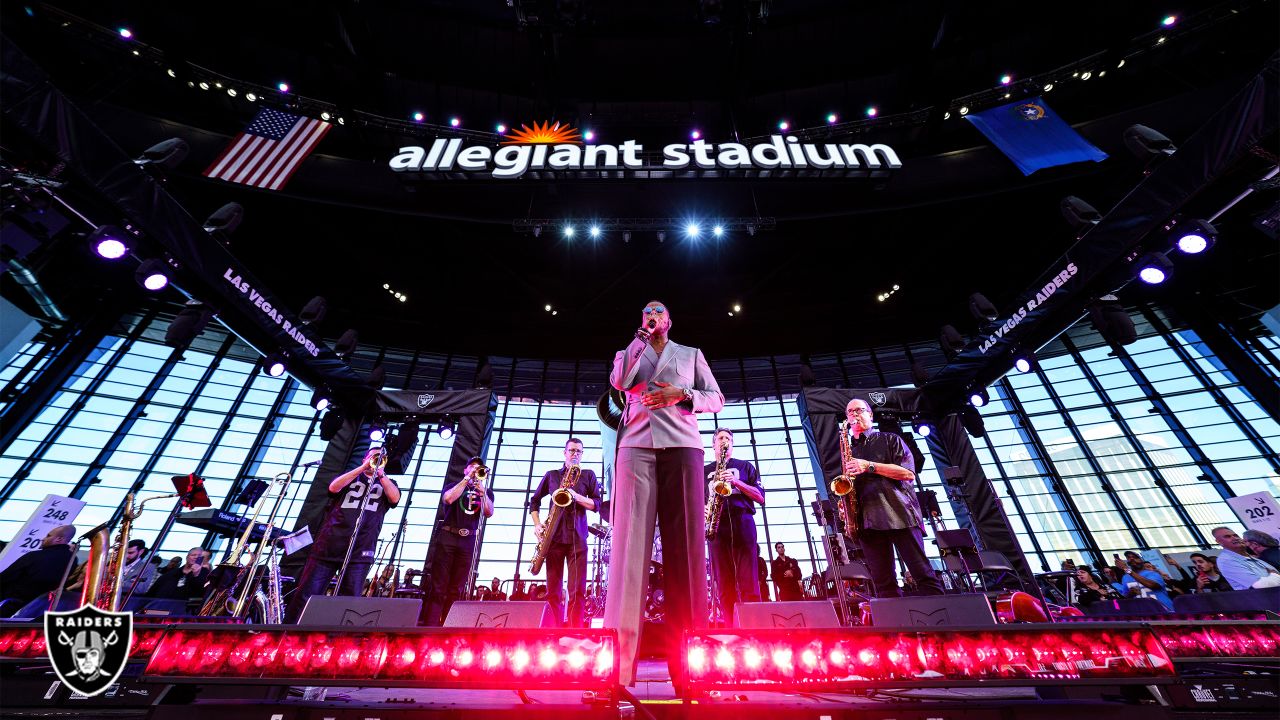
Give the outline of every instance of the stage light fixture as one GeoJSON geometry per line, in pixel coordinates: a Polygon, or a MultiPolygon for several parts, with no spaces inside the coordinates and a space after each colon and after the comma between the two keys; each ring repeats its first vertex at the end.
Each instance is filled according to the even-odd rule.
{"type": "Polygon", "coordinates": [[[116,260],[125,256],[130,249],[124,239],[125,235],[117,228],[113,226],[105,225],[96,229],[90,236],[90,244],[96,254],[103,259],[116,260]]]}
{"type": "Polygon", "coordinates": [[[790,125],[788,121],[783,120],[778,123],[778,129],[784,132],[788,131],[790,129],[790,125]]]}
{"type": "Polygon", "coordinates": [[[244,216],[244,207],[238,203],[229,202],[218,209],[205,220],[202,226],[207,233],[222,233],[228,235],[232,234],[240,225],[244,216]]]}
{"type": "Polygon", "coordinates": [[[1126,63],[1126,61],[1123,57],[1122,59],[1120,59],[1116,67],[1119,69],[1124,67],[1126,63]]]}
{"type": "Polygon", "coordinates": [[[1173,264],[1164,253],[1152,252],[1144,255],[1135,262],[1135,269],[1136,277],[1143,282],[1150,285],[1157,285],[1166,281],[1173,274],[1173,264]]]}
{"type": "Polygon", "coordinates": [[[622,233],[622,239],[624,243],[629,243],[631,239],[632,235],[631,231],[627,230],[622,233]]]}
{"type": "Polygon", "coordinates": [[[575,231],[574,226],[568,225],[563,228],[563,237],[571,239],[575,236],[575,231]]]}
{"type": "Polygon", "coordinates": [[[1086,81],[1092,78],[1092,71],[1084,71],[1080,76],[1082,81],[1086,81]]]}
{"type": "Polygon", "coordinates": [[[195,81],[187,81],[187,83],[188,87],[194,89],[196,86],[194,82],[195,81]]]}
{"type": "Polygon", "coordinates": [[[425,117],[424,113],[420,112],[414,112],[412,115],[412,119],[416,122],[420,123],[424,121],[425,117]]]}
{"type": "Polygon", "coordinates": [[[1095,329],[1111,346],[1122,346],[1134,343],[1137,339],[1136,328],[1131,316],[1114,295],[1108,294],[1099,298],[1088,306],[1088,314],[1095,329]]]}
{"type": "Polygon", "coordinates": [[[1190,221],[1170,223],[1173,230],[1172,235],[1175,239],[1174,245],[1182,253],[1191,255],[1200,253],[1212,247],[1216,239],[1217,233],[1216,228],[1204,220],[1195,219],[1190,221]]]}
{"type": "Polygon", "coordinates": [[[256,94],[252,92],[245,93],[245,99],[250,102],[255,102],[258,98],[256,94]]]}
{"type": "Polygon", "coordinates": [[[872,118],[877,117],[878,111],[877,107],[873,106],[869,106],[865,111],[866,116],[872,118]]]}
{"type": "Polygon", "coordinates": [[[659,243],[664,243],[666,236],[666,231],[660,230],[656,232],[656,237],[659,243]]]}
{"type": "Polygon", "coordinates": [[[990,400],[988,392],[985,388],[983,388],[971,393],[969,397],[969,402],[973,407],[978,408],[986,406],[990,400]]]}
{"type": "Polygon", "coordinates": [[[1042,89],[1043,92],[1051,92],[1054,87],[1054,83],[1050,82],[1045,84],[1042,89]]]}
{"type": "Polygon", "coordinates": [[[553,308],[552,309],[552,305],[548,304],[547,304],[545,305],[544,306],[544,310],[547,312],[551,312],[553,308]]]}
{"type": "Polygon", "coordinates": [[[150,258],[142,261],[135,273],[135,279],[141,286],[147,290],[155,292],[162,290],[168,285],[170,268],[167,263],[158,258],[150,258]]]}
{"type": "Polygon", "coordinates": [[[961,422],[968,434],[976,439],[982,439],[986,435],[985,426],[985,422],[978,410],[971,406],[965,405],[959,414],[961,422]]]}
{"type": "Polygon", "coordinates": [[[318,411],[323,411],[330,407],[332,403],[328,394],[320,390],[316,390],[313,394],[310,403],[313,408],[318,411]]]}
{"type": "Polygon", "coordinates": [[[233,98],[237,96],[237,91],[233,88],[227,88],[226,91],[229,96],[233,98]]]}
{"type": "Polygon", "coordinates": [[[696,223],[687,223],[685,227],[685,232],[686,236],[692,239],[697,239],[699,236],[701,231],[700,226],[696,223]]]}
{"type": "Polygon", "coordinates": [[[1000,76],[1000,84],[1005,86],[1009,85],[1012,81],[1012,76],[1008,74],[1000,76]]]}
{"type": "Polygon", "coordinates": [[[693,129],[690,133],[691,139],[696,140],[701,139],[702,136],[700,131],[697,129],[693,129]]]}
{"type": "Polygon", "coordinates": [[[932,434],[933,430],[931,425],[923,421],[917,420],[913,422],[913,432],[921,437],[927,438],[932,434]]]}
{"type": "Polygon", "coordinates": [[[584,140],[588,142],[594,141],[596,137],[596,133],[592,130],[588,129],[589,130],[584,131],[583,136],[584,140]]]}
{"type": "Polygon", "coordinates": [[[320,113],[320,119],[326,122],[330,122],[328,120],[334,116],[330,115],[328,110],[323,111],[325,112],[320,113]]]}
{"type": "Polygon", "coordinates": [[[189,152],[189,147],[186,141],[180,138],[171,138],[149,148],[134,160],[135,164],[142,166],[157,166],[167,169],[172,169],[178,166],[189,152]]]}
{"type": "Polygon", "coordinates": [[[290,87],[286,82],[280,82],[277,86],[278,91],[282,93],[289,93],[290,87]]]}
{"type": "Polygon", "coordinates": [[[590,236],[594,239],[598,239],[600,237],[602,232],[600,227],[597,225],[591,225],[589,232],[590,236]]]}
{"type": "Polygon", "coordinates": [[[186,348],[205,328],[213,316],[213,311],[199,301],[190,300],[169,325],[166,331],[164,341],[165,345],[175,348],[186,348]]]}
{"type": "Polygon", "coordinates": [[[930,375],[928,369],[922,361],[918,360],[914,360],[911,364],[910,369],[914,387],[919,388],[923,387],[927,384],[930,375]]]}
{"type": "Polygon", "coordinates": [[[119,36],[124,39],[133,39],[134,36],[132,31],[128,28],[124,27],[120,27],[118,31],[119,36]]]}
{"type": "Polygon", "coordinates": [[[205,81],[198,82],[198,87],[202,90],[206,91],[210,89],[209,83],[205,81]]]}
{"type": "Polygon", "coordinates": [[[449,121],[450,126],[456,128],[460,126],[461,122],[460,118],[456,117],[452,117],[449,121]]]}
{"type": "Polygon", "coordinates": [[[952,117],[950,111],[945,111],[943,115],[943,120],[948,120],[952,117]]]}
{"type": "Polygon", "coordinates": [[[176,71],[171,68],[169,68],[166,72],[167,75],[172,78],[177,78],[177,74],[176,71]]]}
{"type": "Polygon", "coordinates": [[[325,298],[321,296],[316,296],[309,300],[299,313],[299,319],[302,324],[306,325],[317,324],[323,321],[327,313],[327,302],[325,298]]]}
{"type": "Polygon", "coordinates": [[[739,313],[743,310],[740,304],[734,304],[733,306],[733,310],[735,313],[739,313]]]}
{"type": "Polygon", "coordinates": [[[1034,367],[1034,357],[1029,354],[1025,354],[1015,357],[1014,364],[1014,368],[1020,373],[1024,374],[1030,372],[1034,367]]]}
{"type": "Polygon", "coordinates": [[[345,120],[342,116],[338,116],[340,117],[337,117],[337,124],[340,125],[345,125],[345,120]]]}
{"type": "Polygon", "coordinates": [[[1161,26],[1166,27],[1171,27],[1176,23],[1178,19],[1176,15],[1168,15],[1163,18],[1161,22],[1161,26]]]}
{"type": "Polygon", "coordinates": [[[437,431],[438,436],[442,439],[447,440],[454,436],[456,427],[456,423],[452,419],[446,418],[440,422],[437,431]]]}
{"type": "Polygon", "coordinates": [[[1060,203],[1060,210],[1067,223],[1080,234],[1098,224],[1102,218],[1101,213],[1088,203],[1076,196],[1067,196],[1060,203]]]}
{"type": "Polygon", "coordinates": [[[262,372],[272,377],[280,377],[284,375],[287,369],[287,359],[284,353],[275,352],[264,356],[262,363],[262,372]]]}
{"type": "Polygon", "coordinates": [[[949,359],[953,358],[963,350],[966,343],[964,338],[954,326],[950,325],[944,325],[941,329],[939,342],[944,353],[949,359]]]}
{"type": "Polygon", "coordinates": [[[507,125],[500,123],[498,123],[495,128],[496,133],[501,134],[505,134],[507,131],[507,125]]]}
{"type": "Polygon", "coordinates": [[[961,106],[958,111],[961,116],[967,115],[970,109],[966,106],[961,106]]]}
{"type": "Polygon", "coordinates": [[[1124,143],[1131,153],[1138,159],[1144,161],[1149,161],[1166,158],[1176,153],[1177,148],[1170,139],[1152,128],[1139,124],[1135,124],[1126,129],[1123,134],[1124,143]]]}
{"type": "Polygon", "coordinates": [[[355,351],[358,343],[358,332],[354,329],[347,329],[340,337],[334,347],[335,354],[340,358],[345,358],[355,351]]]}
{"type": "Polygon", "coordinates": [[[838,122],[838,115],[834,113],[829,113],[826,118],[828,124],[834,124],[838,122]]]}
{"type": "Polygon", "coordinates": [[[969,310],[972,316],[977,320],[981,322],[994,322],[998,319],[999,315],[998,309],[983,295],[979,293],[972,293],[969,298],[969,310]]]}
{"type": "Polygon", "coordinates": [[[718,224],[714,226],[712,231],[714,236],[718,238],[723,237],[725,230],[723,226],[718,224]]]}
{"type": "Polygon", "coordinates": [[[382,442],[386,439],[387,431],[386,425],[379,420],[370,426],[369,435],[370,442],[382,442]]]}

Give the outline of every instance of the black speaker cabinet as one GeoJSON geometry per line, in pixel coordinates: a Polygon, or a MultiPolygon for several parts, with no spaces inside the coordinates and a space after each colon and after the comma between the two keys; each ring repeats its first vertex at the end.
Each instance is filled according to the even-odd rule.
{"type": "Polygon", "coordinates": [[[323,625],[386,628],[417,627],[422,605],[421,600],[401,598],[335,597],[316,595],[309,598],[299,619],[298,625],[323,625]]]}
{"type": "Polygon", "coordinates": [[[990,604],[985,595],[980,593],[959,594],[915,597],[871,599],[872,624],[877,628],[892,627],[955,627],[996,625],[996,620],[990,604]]]}
{"type": "Polygon", "coordinates": [[[739,603],[735,607],[735,625],[740,628],[831,628],[840,627],[836,613],[831,603],[827,601],[788,601],[778,602],[739,603]]]}
{"type": "Polygon", "coordinates": [[[550,628],[556,626],[548,604],[544,601],[503,601],[495,602],[473,601],[459,601],[452,604],[444,623],[445,627],[494,628],[550,628]]]}

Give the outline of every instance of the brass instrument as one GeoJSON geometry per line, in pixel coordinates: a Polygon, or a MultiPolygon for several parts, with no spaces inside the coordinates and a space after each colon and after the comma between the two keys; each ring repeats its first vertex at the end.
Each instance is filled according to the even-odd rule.
{"type": "MultiPolygon", "coordinates": [[[[369,597],[394,597],[395,590],[399,587],[400,579],[400,570],[391,557],[391,562],[386,563],[381,570],[376,572],[374,576],[367,581],[364,596],[369,597]]],[[[383,543],[377,556],[374,560],[372,567],[376,568],[383,563],[384,557],[383,553],[396,544],[399,533],[399,530],[390,542],[383,543]]]]}
{"type": "Polygon", "coordinates": [[[378,470],[382,470],[387,465],[388,459],[388,454],[385,446],[383,447],[379,447],[374,455],[369,461],[371,469],[375,471],[375,477],[378,470]]]}
{"type": "Polygon", "coordinates": [[[91,533],[90,550],[82,580],[81,605],[91,605],[107,611],[118,611],[122,603],[122,587],[126,553],[133,521],[140,516],[146,503],[160,499],[175,497],[181,493],[164,494],[145,499],[134,508],[135,493],[129,493],[126,497],[120,525],[114,542],[110,541],[109,529],[105,524],[91,533]]]}
{"type": "MultiPolygon", "coordinates": [[[[832,495],[836,496],[836,503],[839,516],[844,526],[844,535],[850,539],[856,539],[859,531],[858,523],[860,519],[855,482],[856,477],[842,473],[831,481],[829,488],[832,495]]],[[[853,459],[848,434],[848,421],[839,423],[839,434],[841,465],[842,469],[850,464],[853,459]]]]}
{"type": "Polygon", "coordinates": [[[573,499],[569,489],[577,483],[581,473],[580,465],[574,464],[569,466],[567,471],[563,475],[560,485],[551,496],[552,503],[548,511],[548,517],[540,536],[538,544],[530,563],[530,574],[536,574],[540,572],[549,551],[551,542],[558,524],[565,509],[572,505],[573,499]]]}
{"type": "Polygon", "coordinates": [[[280,487],[275,503],[266,523],[261,540],[255,548],[248,562],[240,572],[243,579],[240,595],[231,614],[236,617],[244,617],[248,607],[249,596],[256,590],[258,583],[258,566],[264,547],[274,547],[275,543],[274,534],[276,516],[281,505],[288,485],[291,479],[290,473],[279,473],[274,480],[280,487]]]}
{"type": "Polygon", "coordinates": [[[198,614],[202,616],[214,616],[225,615],[235,610],[233,595],[243,578],[244,570],[239,563],[256,524],[256,520],[266,500],[265,492],[258,502],[244,532],[226,562],[221,563],[212,570],[206,585],[211,591],[198,614]]]}
{"type": "Polygon", "coordinates": [[[727,444],[722,442],[717,449],[717,462],[711,487],[712,491],[711,496],[705,508],[705,534],[707,539],[711,539],[716,535],[726,499],[736,491],[730,481],[720,479],[727,466],[727,444]]]}

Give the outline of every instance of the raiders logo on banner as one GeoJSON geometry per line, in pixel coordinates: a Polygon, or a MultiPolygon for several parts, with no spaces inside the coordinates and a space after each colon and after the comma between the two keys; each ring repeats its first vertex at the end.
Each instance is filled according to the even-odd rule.
{"type": "Polygon", "coordinates": [[[44,617],[46,646],[51,663],[60,680],[69,688],[79,694],[92,697],[103,692],[116,681],[122,672],[129,656],[132,640],[132,614],[127,612],[109,612],[87,604],[72,612],[47,612],[44,617]]]}
{"type": "Polygon", "coordinates": [[[435,398],[435,394],[420,394],[417,398],[417,404],[419,408],[426,408],[435,398]]]}
{"type": "Polygon", "coordinates": [[[870,399],[876,406],[883,406],[887,400],[887,395],[883,392],[872,392],[868,394],[870,399]]]}

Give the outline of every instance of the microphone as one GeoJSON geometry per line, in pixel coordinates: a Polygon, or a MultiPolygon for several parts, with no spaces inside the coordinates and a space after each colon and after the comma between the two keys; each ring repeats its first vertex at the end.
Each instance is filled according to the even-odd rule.
{"type": "Polygon", "coordinates": [[[322,460],[314,461],[302,464],[300,467],[312,467],[321,464],[322,460]]]}

